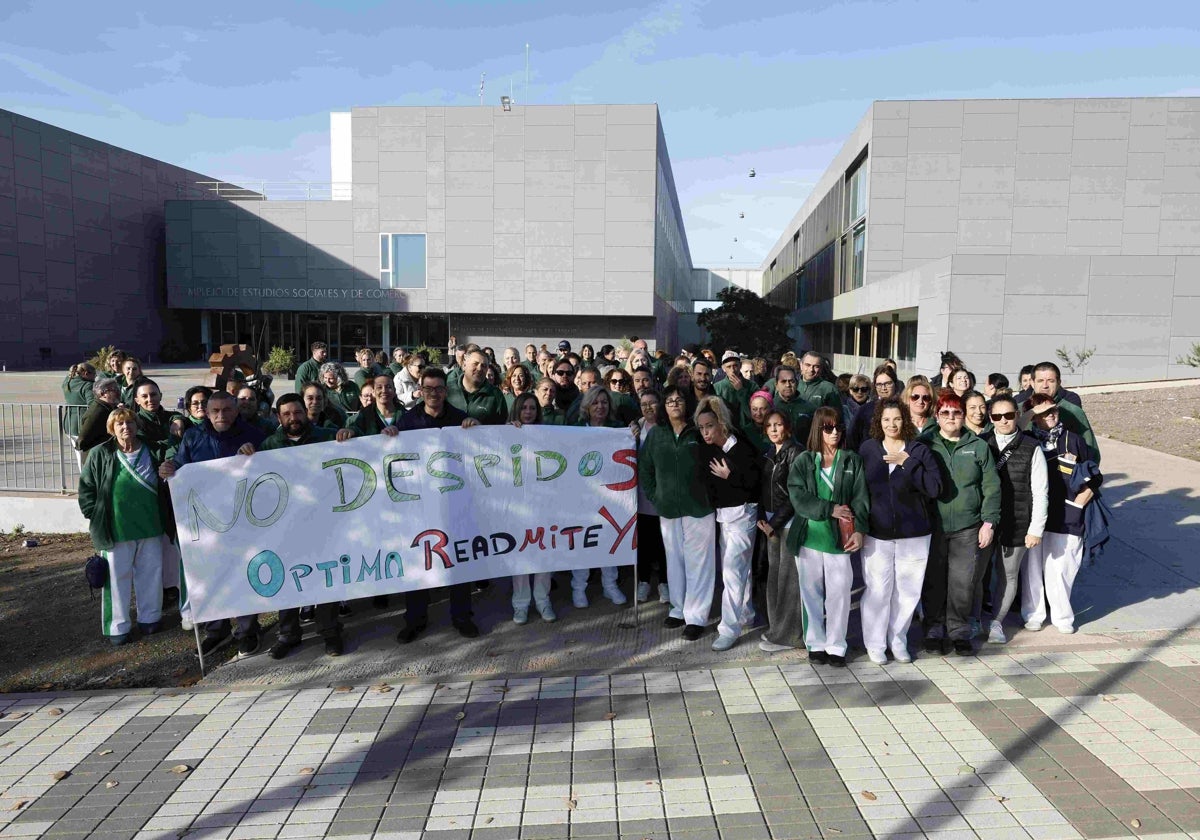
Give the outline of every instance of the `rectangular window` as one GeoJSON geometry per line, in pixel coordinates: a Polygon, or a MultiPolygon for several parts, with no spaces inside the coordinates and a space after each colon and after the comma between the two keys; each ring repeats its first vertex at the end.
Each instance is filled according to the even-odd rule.
{"type": "Polygon", "coordinates": [[[864,158],[846,176],[846,190],[845,199],[846,215],[844,226],[849,227],[866,215],[867,209],[867,199],[868,167],[864,158]]]}
{"type": "Polygon", "coordinates": [[[426,234],[397,234],[381,233],[380,238],[380,287],[384,289],[425,289],[427,284],[426,234]]]}
{"type": "Polygon", "coordinates": [[[897,361],[914,361],[916,356],[918,324],[916,321],[899,323],[897,355],[897,361]]]}
{"type": "Polygon", "coordinates": [[[850,262],[848,269],[848,287],[853,290],[863,286],[865,273],[865,248],[866,226],[863,222],[856,227],[851,235],[850,262]]]}

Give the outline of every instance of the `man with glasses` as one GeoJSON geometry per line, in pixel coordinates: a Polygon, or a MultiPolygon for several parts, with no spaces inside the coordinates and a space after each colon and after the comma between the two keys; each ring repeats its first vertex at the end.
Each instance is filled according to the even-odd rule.
{"type": "MultiPolygon", "coordinates": [[[[447,376],[441,368],[427,366],[421,373],[420,387],[421,401],[403,414],[398,426],[400,431],[424,429],[440,429],[452,427],[471,428],[479,425],[478,421],[448,401],[447,376]]],[[[410,644],[426,629],[430,594],[428,588],[406,592],[405,626],[397,634],[397,643],[410,644]]],[[[479,630],[472,620],[471,603],[472,584],[467,583],[449,585],[450,615],[452,624],[465,639],[479,637],[479,630]]],[[[469,375],[472,358],[466,360],[469,375]]]]}
{"type": "Polygon", "coordinates": [[[849,424],[847,432],[847,447],[856,452],[869,436],[872,420],[879,400],[899,397],[899,384],[892,368],[885,363],[876,367],[873,376],[874,395],[871,400],[859,407],[849,424]]]}
{"type": "Polygon", "coordinates": [[[775,409],[785,414],[789,419],[795,440],[806,447],[816,406],[798,395],[798,378],[796,370],[790,366],[782,365],[777,370],[775,380],[775,409]]]}
{"type": "Polygon", "coordinates": [[[801,380],[797,386],[797,394],[815,407],[827,406],[836,409],[840,416],[843,409],[839,392],[836,385],[824,379],[822,375],[824,364],[822,357],[814,351],[806,351],[800,361],[801,369],[801,380]]]}
{"type": "Polygon", "coordinates": [[[557,389],[555,399],[555,404],[558,409],[566,412],[581,397],[581,391],[575,383],[576,372],[573,366],[567,360],[557,360],[551,368],[551,378],[557,389]]]}
{"type": "Polygon", "coordinates": [[[486,372],[489,363],[486,355],[482,350],[476,349],[465,354],[463,361],[463,372],[459,381],[447,381],[447,403],[485,425],[503,425],[507,420],[506,400],[500,390],[486,381],[486,372]]]}

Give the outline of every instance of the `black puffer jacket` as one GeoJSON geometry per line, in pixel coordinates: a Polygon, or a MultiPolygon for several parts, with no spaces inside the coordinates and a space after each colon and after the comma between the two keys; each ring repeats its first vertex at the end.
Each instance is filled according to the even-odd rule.
{"type": "Polygon", "coordinates": [[[773,443],[761,456],[762,471],[762,487],[760,512],[772,529],[777,531],[787,525],[794,513],[788,490],[788,476],[793,463],[804,449],[790,438],[777,450],[773,443]]]}

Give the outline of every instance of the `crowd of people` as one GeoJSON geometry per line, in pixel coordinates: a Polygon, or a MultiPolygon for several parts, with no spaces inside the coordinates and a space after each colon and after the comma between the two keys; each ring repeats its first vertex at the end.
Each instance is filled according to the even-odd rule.
{"type": "MultiPolygon", "coordinates": [[[[319,341],[295,374],[294,389],[274,399],[269,380],[233,375],[224,388],[190,387],[173,412],[162,406],[163,392],[134,359],[116,351],[102,370],[76,364],[64,380],[65,426],[82,458],[79,501],[109,575],[102,600],[102,633],[117,646],[134,638],[132,596],[140,636],[160,631],[164,605],[177,599],[184,628],[192,626],[169,498],[169,480],[182,465],[274,449],[430,428],[541,424],[630,429],[638,448],[638,565],[633,597],[666,605],[664,624],[692,642],[707,634],[720,575],[719,617],[712,649],[728,650],[760,626],[759,648],[769,653],[805,648],[811,663],[845,666],[854,582],[861,575],[860,626],[868,658],[878,664],[911,661],[910,628],[919,618],[924,653],[972,655],[978,639],[1006,644],[1005,617],[1017,606],[1024,629],[1075,632],[1070,592],[1091,540],[1104,526],[1096,520],[1101,458],[1080,397],[1062,387],[1059,367],[1048,361],[1021,369],[1015,393],[1005,374],[990,373],[979,392],[975,375],[948,351],[936,376],[901,378],[892,359],[864,374],[835,374],[819,352],[784,353],[777,363],[689,344],[674,357],[635,338],[618,345],[505,348],[502,352],[451,339],[444,368],[421,352],[358,350],[353,378],[319,341]]],[[[357,607],[344,603],[281,611],[270,656],[281,659],[300,643],[303,623],[313,622],[333,657],[345,650],[340,618],[357,607]]],[[[511,578],[512,621],[526,625],[532,607],[546,623],[556,621],[553,574],[541,573],[511,578]]],[[[205,655],[234,639],[241,657],[260,651],[262,633],[256,615],[206,623],[200,648],[205,655]]],[[[577,610],[589,606],[588,585],[598,580],[603,597],[618,605],[627,603],[620,567],[571,571],[569,597],[577,610]]],[[[480,635],[471,611],[474,593],[493,588],[482,582],[447,587],[451,623],[467,639],[480,635]]],[[[398,643],[412,643],[427,627],[430,590],[408,591],[398,643]]],[[[388,596],[376,596],[373,607],[389,607],[388,596]]]]}

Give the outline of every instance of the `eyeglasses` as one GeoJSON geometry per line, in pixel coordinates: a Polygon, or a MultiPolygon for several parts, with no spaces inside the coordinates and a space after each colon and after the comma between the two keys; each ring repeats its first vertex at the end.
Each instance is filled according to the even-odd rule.
{"type": "Polygon", "coordinates": [[[910,397],[910,402],[916,402],[931,403],[931,397],[926,395],[919,395],[915,394],[910,397]]]}
{"type": "Polygon", "coordinates": [[[821,428],[822,432],[828,434],[832,434],[836,432],[841,432],[843,428],[839,425],[831,424],[823,424],[821,428]]]}
{"type": "Polygon", "coordinates": [[[993,413],[990,415],[992,422],[1009,421],[1016,419],[1016,411],[1011,412],[1005,412],[993,413]]]}
{"type": "Polygon", "coordinates": [[[431,395],[442,394],[447,392],[446,386],[433,386],[435,387],[422,386],[420,389],[423,394],[431,395]]]}
{"type": "Polygon", "coordinates": [[[664,405],[669,406],[681,406],[686,405],[686,400],[676,398],[672,398],[665,401],[664,405]]]}
{"type": "Polygon", "coordinates": [[[849,390],[854,393],[866,393],[870,390],[869,386],[860,386],[858,387],[850,387],[849,390]]]}
{"type": "Polygon", "coordinates": [[[876,388],[888,388],[892,387],[894,383],[889,380],[885,380],[881,381],[876,381],[874,384],[876,388]]]}
{"type": "Polygon", "coordinates": [[[951,419],[964,417],[963,412],[954,410],[946,410],[938,412],[939,418],[951,419]]]}

